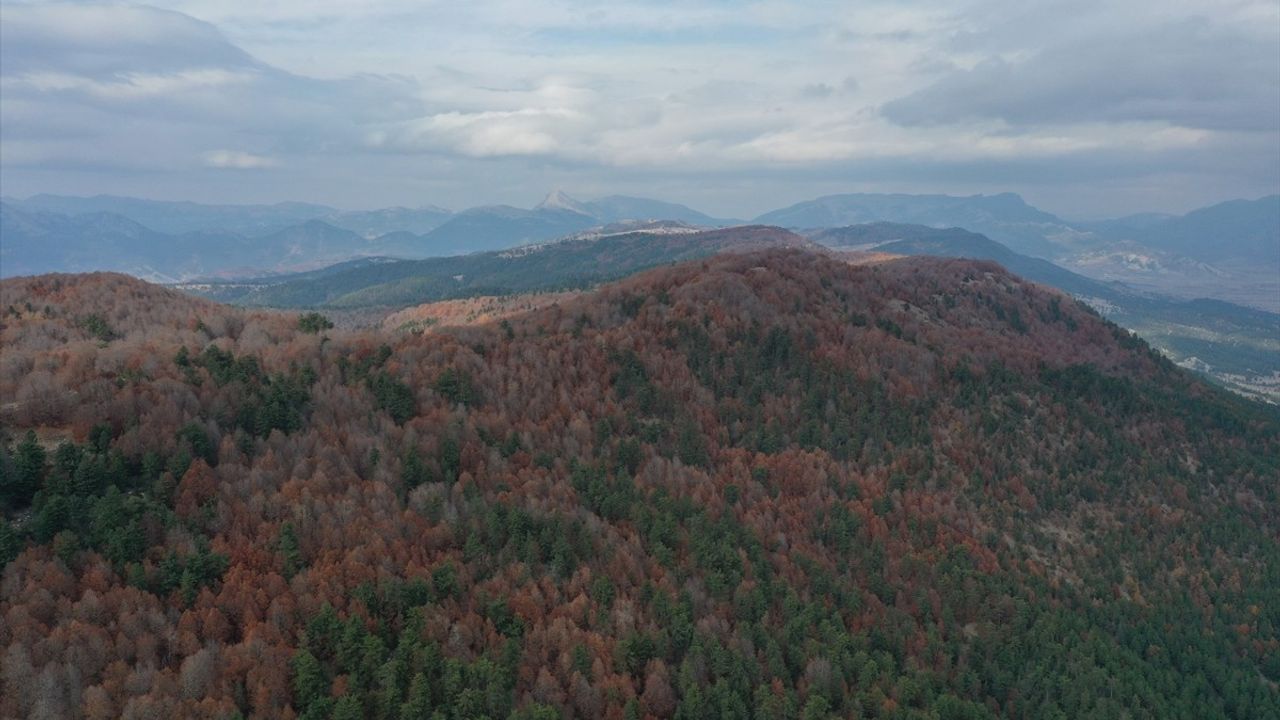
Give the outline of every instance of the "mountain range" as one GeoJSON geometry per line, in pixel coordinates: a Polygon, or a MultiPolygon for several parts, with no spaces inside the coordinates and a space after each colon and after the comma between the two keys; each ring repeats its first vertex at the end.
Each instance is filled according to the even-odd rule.
{"type": "Polygon", "coordinates": [[[1053,215],[1030,206],[1018,195],[1011,193],[962,197],[941,195],[879,194],[848,194],[827,196],[766,213],[756,218],[757,222],[795,229],[829,228],[882,221],[940,227],[962,227],[985,235],[1021,253],[1041,256],[1050,254],[1055,246],[1051,239],[1072,231],[1067,224],[1053,215]]]}
{"type": "Polygon", "coordinates": [[[1180,216],[1142,215],[1101,222],[1070,222],[1030,206],[1014,193],[985,196],[847,194],[823,197],[764,214],[755,220],[801,231],[883,221],[924,225],[937,228],[959,227],[988,236],[1020,254],[1043,258],[1095,279],[1120,281],[1137,288],[1190,299],[1206,296],[1280,313],[1280,195],[1221,203],[1180,216]]]}
{"type": "Polygon", "coordinates": [[[156,201],[110,196],[84,198],[40,195],[24,200],[5,199],[0,205],[0,275],[9,276],[55,271],[117,270],[163,282],[209,275],[241,275],[303,270],[360,256],[389,255],[412,258],[456,255],[555,239],[594,227],[633,220],[672,220],[712,227],[736,223],[711,217],[681,205],[640,198],[612,196],[581,203],[559,192],[552,192],[540,205],[528,210],[509,206],[484,206],[455,213],[433,206],[346,212],[323,206],[299,203],[238,206],[156,201]]]}
{"type": "Polygon", "coordinates": [[[1063,252],[1057,261],[1095,278],[1121,281],[1134,287],[1190,298],[1209,297],[1280,312],[1280,196],[1270,196],[1258,199],[1228,201],[1179,216],[1142,216],[1083,226],[1093,232],[1095,239],[1072,252],[1063,252]]]}
{"type": "MultiPolygon", "coordinates": [[[[256,206],[206,205],[103,196],[84,198],[45,195],[0,203],[0,274],[7,276],[40,272],[111,269],[159,280],[187,280],[201,276],[242,276],[307,270],[361,256],[440,257],[539,243],[622,221],[668,220],[704,227],[734,226],[739,220],[712,217],[680,204],[618,195],[582,202],[556,190],[536,207],[487,206],[452,212],[431,206],[351,212],[301,203],[256,206]]],[[[751,222],[805,231],[876,222],[910,223],[938,228],[959,227],[985,235],[1022,255],[1043,258],[1088,277],[1188,299],[1207,297],[1280,312],[1280,196],[1226,202],[1180,216],[1140,215],[1098,222],[1071,222],[1031,206],[1014,193],[968,196],[881,194],[831,195],[765,213],[751,222]]]]}
{"type": "Polygon", "coordinates": [[[452,215],[451,211],[430,204],[415,208],[394,207],[363,211],[344,211],[318,204],[290,202],[267,205],[216,205],[177,201],[161,201],[106,195],[78,197],[41,194],[22,201],[4,199],[7,203],[27,209],[75,216],[105,213],[127,217],[158,232],[177,235],[201,231],[217,231],[249,236],[267,235],[308,221],[321,220],[332,226],[346,229],[368,238],[396,231],[424,233],[440,225],[452,215]]]}
{"type": "Polygon", "coordinates": [[[70,272],[98,270],[114,270],[156,280],[173,280],[208,274],[257,275],[279,268],[308,268],[334,263],[355,255],[403,253],[413,248],[400,241],[417,242],[417,236],[397,232],[370,241],[353,232],[312,218],[252,236],[215,228],[198,229],[175,233],[162,233],[115,212],[96,212],[68,215],[4,203],[0,204],[0,266],[7,276],[53,271],[70,272]]]}

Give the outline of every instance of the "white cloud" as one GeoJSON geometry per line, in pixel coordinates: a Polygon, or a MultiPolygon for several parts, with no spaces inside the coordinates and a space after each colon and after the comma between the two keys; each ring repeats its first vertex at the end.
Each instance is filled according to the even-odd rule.
{"type": "Polygon", "coordinates": [[[31,73],[3,79],[3,84],[16,88],[24,86],[40,92],[80,92],[105,100],[130,100],[167,96],[195,91],[213,89],[236,83],[244,83],[252,80],[253,74],[216,68],[206,68],[180,71],[171,73],[143,73],[135,72],[123,73],[108,79],[98,79],[56,71],[31,73]]]}
{"type": "Polygon", "coordinates": [[[276,167],[279,163],[273,158],[241,151],[221,149],[204,152],[202,156],[204,163],[207,167],[225,169],[263,169],[276,167]]]}
{"type": "Polygon", "coordinates": [[[1148,121],[1211,129],[1280,130],[1280,34],[1259,34],[1198,19],[1100,31],[1087,37],[1066,37],[1017,59],[989,58],[971,68],[947,73],[935,83],[884,105],[887,116],[905,125],[942,125],[982,118],[996,118],[1023,126],[1070,123],[1148,121]]]}
{"type": "Polygon", "coordinates": [[[523,109],[514,111],[489,111],[473,113],[450,112],[433,115],[392,130],[375,132],[370,137],[370,144],[379,148],[406,151],[454,151],[473,157],[489,157],[519,155],[548,155],[562,149],[555,133],[567,132],[567,125],[584,120],[584,116],[569,109],[523,109]]]}

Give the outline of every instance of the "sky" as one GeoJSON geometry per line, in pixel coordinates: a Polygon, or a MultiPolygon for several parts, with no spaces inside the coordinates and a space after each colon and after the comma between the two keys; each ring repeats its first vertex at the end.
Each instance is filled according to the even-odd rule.
{"type": "Polygon", "coordinates": [[[666,0],[619,2],[576,0],[191,0],[145,5],[0,1],[0,194],[105,194],[210,202],[315,201],[346,209],[432,205],[454,208],[501,203],[530,207],[553,187],[582,198],[624,193],[680,202],[716,215],[746,218],[819,195],[849,192],[1019,193],[1036,206],[1075,219],[1188,210],[1222,200],[1280,192],[1280,0],[906,0],[901,2],[666,0]]]}

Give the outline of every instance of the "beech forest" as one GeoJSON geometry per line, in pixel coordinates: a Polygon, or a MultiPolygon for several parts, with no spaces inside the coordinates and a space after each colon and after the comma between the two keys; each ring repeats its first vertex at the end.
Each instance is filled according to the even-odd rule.
{"type": "Polygon", "coordinates": [[[111,273],[13,278],[0,284],[0,716],[18,718],[305,718],[309,720],[814,719],[976,720],[984,718],[1280,719],[1280,411],[1207,385],[1068,295],[1017,279],[992,263],[919,257],[857,265],[798,249],[724,255],[655,269],[594,290],[512,305],[531,309],[469,323],[422,322],[411,312],[383,326],[348,328],[317,312],[243,311],[111,273]]]}

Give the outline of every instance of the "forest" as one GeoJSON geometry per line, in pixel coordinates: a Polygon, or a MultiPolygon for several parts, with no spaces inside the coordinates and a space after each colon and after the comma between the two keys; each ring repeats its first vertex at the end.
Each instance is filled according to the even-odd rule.
{"type": "Polygon", "coordinates": [[[860,265],[795,248],[714,256],[657,269],[501,317],[453,327],[405,314],[381,327],[342,329],[322,314],[236,309],[111,273],[13,278],[0,284],[0,716],[36,718],[278,718],[398,720],[700,719],[1280,718],[1280,411],[1207,385],[1068,295],[1020,280],[992,262],[918,257],[860,265]]]}

